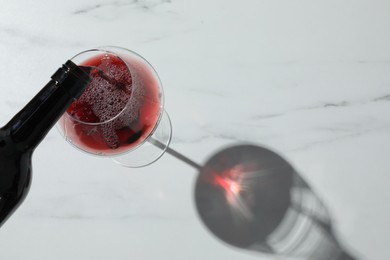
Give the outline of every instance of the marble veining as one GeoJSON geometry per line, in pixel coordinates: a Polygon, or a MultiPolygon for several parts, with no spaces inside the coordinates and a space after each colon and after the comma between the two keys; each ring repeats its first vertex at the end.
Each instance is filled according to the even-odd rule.
{"type": "Polygon", "coordinates": [[[121,8],[129,6],[133,6],[147,10],[151,9],[161,4],[167,3],[171,3],[171,1],[169,0],[159,0],[155,1],[145,0],[135,0],[131,1],[107,1],[90,6],[83,9],[80,9],[73,12],[73,14],[84,14],[92,12],[98,9],[103,9],[107,7],[110,7],[121,8]]]}
{"type": "MultiPolygon", "coordinates": [[[[1,80],[0,121],[4,124],[48,81],[52,73],[67,59],[84,50],[104,45],[118,45],[138,52],[154,66],[163,83],[167,110],[173,123],[172,147],[200,164],[226,145],[241,143],[259,144],[277,152],[292,164],[326,203],[341,241],[362,259],[390,260],[386,230],[390,229],[388,198],[390,139],[390,73],[389,1],[381,0],[348,2],[344,1],[316,1],[200,0],[142,0],[24,1],[2,1],[0,11],[0,76],[1,80]]],[[[110,159],[94,157],[77,151],[62,139],[57,129],[53,129],[35,152],[33,158],[34,177],[31,192],[22,206],[0,231],[0,259],[16,260],[83,259],[171,259],[200,259],[231,260],[272,259],[269,255],[249,253],[226,246],[209,233],[202,225],[195,211],[193,193],[197,170],[167,154],[155,163],[145,168],[131,169],[114,164],[110,159]]]]}
{"type": "Polygon", "coordinates": [[[100,19],[104,19],[110,16],[112,12],[117,12],[114,10],[126,9],[133,12],[139,10],[147,12],[153,12],[154,9],[160,5],[170,3],[172,2],[169,0],[139,0],[135,0],[131,1],[106,1],[99,3],[92,4],[80,9],[76,10],[71,13],[74,15],[81,15],[85,16],[92,15],[100,19]]]}

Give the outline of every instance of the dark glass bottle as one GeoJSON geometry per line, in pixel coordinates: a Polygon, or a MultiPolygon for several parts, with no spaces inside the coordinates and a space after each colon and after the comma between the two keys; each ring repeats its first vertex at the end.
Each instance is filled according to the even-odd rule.
{"type": "Polygon", "coordinates": [[[31,177],[32,167],[31,160],[34,150],[39,144],[72,102],[81,95],[89,81],[89,77],[86,71],[77,66],[71,61],[67,61],[63,66],[56,71],[47,84],[30,102],[7,123],[4,127],[0,128],[0,227],[12,214],[23,201],[28,193],[31,182],[31,177]]]}

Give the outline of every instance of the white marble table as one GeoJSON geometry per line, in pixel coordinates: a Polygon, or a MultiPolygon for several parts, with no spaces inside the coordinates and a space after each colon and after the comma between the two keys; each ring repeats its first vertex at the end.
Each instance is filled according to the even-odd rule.
{"type": "MultiPolygon", "coordinates": [[[[288,159],[326,203],[334,219],[335,229],[346,246],[362,259],[390,260],[387,234],[390,229],[390,192],[388,188],[390,165],[390,2],[386,0],[332,1],[188,0],[14,1],[2,0],[0,6],[0,74],[1,82],[0,120],[3,125],[46,83],[51,75],[66,59],[83,50],[102,45],[122,46],[140,53],[154,65],[165,87],[166,106],[174,125],[173,147],[200,163],[204,162],[212,152],[226,145],[244,141],[271,147],[288,159]]],[[[25,202],[0,230],[0,259],[14,260],[125,259],[204,259],[223,260],[270,259],[270,256],[235,250],[216,240],[203,226],[196,214],[192,193],[197,171],[167,154],[150,167],[138,169],[122,168],[109,160],[89,156],[75,150],[62,139],[54,128],[35,152],[33,160],[34,176],[32,188],[25,202]]]]}

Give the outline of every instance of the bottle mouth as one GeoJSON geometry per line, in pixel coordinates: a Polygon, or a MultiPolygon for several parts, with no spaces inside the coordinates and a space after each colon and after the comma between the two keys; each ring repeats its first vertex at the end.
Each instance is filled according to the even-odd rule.
{"type": "Polygon", "coordinates": [[[64,89],[72,98],[76,99],[82,94],[84,90],[91,80],[87,68],[86,70],[76,65],[73,61],[69,60],[65,62],[65,64],[54,73],[51,78],[54,80],[57,86],[62,85],[71,86],[64,89]]]}

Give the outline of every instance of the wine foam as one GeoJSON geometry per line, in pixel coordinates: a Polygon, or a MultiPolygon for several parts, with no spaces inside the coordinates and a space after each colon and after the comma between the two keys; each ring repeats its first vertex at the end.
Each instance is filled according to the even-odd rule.
{"type": "Polygon", "coordinates": [[[97,70],[91,72],[90,76],[92,80],[83,94],[76,102],[84,107],[89,107],[91,111],[96,118],[96,123],[104,123],[99,126],[102,135],[107,144],[112,149],[119,147],[119,142],[116,130],[130,127],[134,121],[138,120],[139,109],[142,104],[143,98],[143,88],[138,83],[136,75],[132,75],[123,61],[113,56],[106,56],[102,59],[100,64],[96,66],[97,70]]]}

